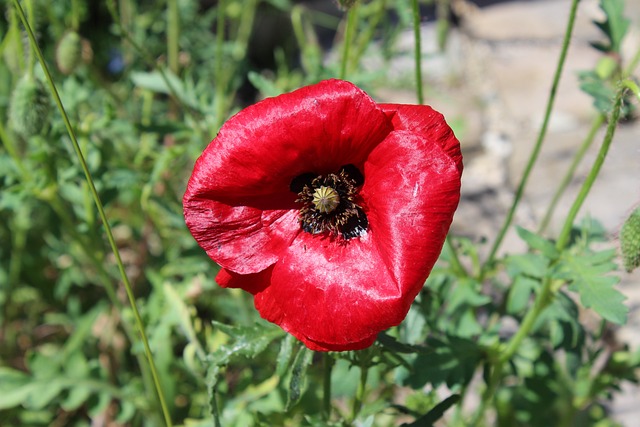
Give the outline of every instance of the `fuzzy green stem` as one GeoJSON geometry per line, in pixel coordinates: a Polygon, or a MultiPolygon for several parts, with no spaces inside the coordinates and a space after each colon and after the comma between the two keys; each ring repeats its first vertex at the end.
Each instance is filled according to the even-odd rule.
{"type": "Polygon", "coordinates": [[[341,63],[340,74],[340,79],[344,79],[347,77],[349,61],[350,48],[352,43],[353,35],[357,22],[358,5],[356,2],[347,12],[347,19],[344,39],[343,42],[343,47],[341,63]]]}
{"type": "Polygon", "coordinates": [[[18,0],[13,0],[21,20],[27,32],[31,44],[44,72],[52,94],[64,122],[75,152],[92,194],[108,240],[114,255],[134,316],[137,328],[143,343],[144,348],[165,420],[167,426],[172,426],[171,417],[161,387],[157,371],[141,317],[137,307],[134,295],[109,223],[106,216],[102,202],[100,198],[71,124],[43,55],[37,42],[28,20],[18,0]]]}
{"type": "Polygon", "coordinates": [[[179,12],[177,0],[168,0],[167,9],[167,53],[168,67],[170,71],[177,75],[179,72],[179,33],[180,29],[179,12]]]}
{"type": "MultiPolygon", "coordinates": [[[[533,308],[526,314],[517,332],[511,338],[499,355],[494,364],[487,388],[483,394],[480,406],[470,425],[475,426],[482,420],[484,413],[490,402],[492,402],[496,391],[502,379],[502,374],[505,364],[509,362],[515,354],[525,338],[529,335],[540,315],[552,301],[554,294],[552,278],[545,278],[534,302],[533,308]]],[[[613,110],[601,148],[589,174],[586,178],[568,214],[559,237],[556,242],[556,249],[561,252],[569,242],[571,230],[578,212],[591,189],[601,169],[611,144],[620,115],[624,91],[621,87],[617,93],[614,102],[613,110]]]]}
{"type": "Polygon", "coordinates": [[[219,0],[218,3],[216,13],[216,36],[215,55],[216,59],[215,66],[215,88],[214,109],[216,117],[216,122],[215,129],[218,129],[222,124],[225,118],[224,115],[225,104],[224,99],[225,94],[224,63],[223,57],[225,16],[226,0],[219,0]]]}
{"type": "Polygon", "coordinates": [[[508,212],[505,220],[491,249],[482,273],[483,276],[485,271],[492,263],[513,220],[514,215],[523,195],[527,183],[531,172],[536,162],[542,147],[546,134],[558,87],[564,66],[574,27],[579,0],[572,0],[571,8],[559,58],[551,87],[543,121],[535,144],[515,194],[513,202],[508,212]]]}
{"type": "Polygon", "coordinates": [[[539,227],[538,233],[541,234],[546,230],[555,211],[557,204],[573,179],[574,178],[576,169],[583,159],[586,153],[592,144],[598,131],[607,117],[603,114],[599,114],[593,121],[588,134],[574,157],[572,162],[568,170],[557,189],[543,218],[539,227]]]}
{"type": "Polygon", "coordinates": [[[568,243],[570,238],[571,230],[578,213],[591,189],[600,171],[609,150],[620,116],[625,89],[621,86],[618,90],[615,98],[611,115],[601,147],[592,167],[568,213],[556,244],[557,250],[562,250],[568,243]]]}
{"type": "Polygon", "coordinates": [[[329,421],[331,417],[331,384],[331,375],[334,362],[333,358],[326,352],[322,354],[323,360],[323,418],[325,421],[329,421]]]}
{"type": "Polygon", "coordinates": [[[412,0],[413,18],[414,44],[415,71],[416,77],[416,91],[418,104],[424,104],[424,98],[422,82],[422,66],[421,41],[420,26],[421,18],[418,0],[412,0]]]}
{"type": "Polygon", "coordinates": [[[449,257],[449,261],[452,268],[456,273],[462,277],[469,276],[466,270],[462,264],[458,256],[456,249],[453,244],[450,236],[447,236],[444,247],[447,252],[449,257]]]}
{"type": "Polygon", "coordinates": [[[366,49],[370,46],[375,34],[375,31],[382,19],[385,15],[387,0],[380,0],[375,3],[376,8],[371,19],[368,22],[366,30],[362,32],[358,39],[355,57],[358,62],[362,57],[366,49]]]}
{"type": "Polygon", "coordinates": [[[364,363],[360,363],[360,380],[356,391],[356,395],[354,399],[353,404],[351,419],[352,422],[356,420],[362,408],[365,394],[369,367],[364,363]]]}

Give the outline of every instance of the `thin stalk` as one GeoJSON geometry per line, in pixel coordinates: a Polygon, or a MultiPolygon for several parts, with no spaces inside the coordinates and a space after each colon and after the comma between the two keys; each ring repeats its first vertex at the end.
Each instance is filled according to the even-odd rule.
{"type": "Polygon", "coordinates": [[[371,18],[365,31],[361,35],[358,39],[357,47],[355,57],[358,61],[361,58],[367,48],[371,43],[375,34],[375,31],[382,19],[385,15],[387,0],[378,0],[375,4],[376,8],[373,13],[373,17],[371,18]]]}
{"type": "MultiPolygon", "coordinates": [[[[525,338],[529,335],[535,323],[541,314],[553,300],[554,292],[552,279],[547,277],[543,281],[541,289],[537,295],[532,309],[526,314],[518,330],[500,353],[494,365],[487,388],[483,394],[481,403],[470,425],[475,426],[481,421],[488,405],[493,399],[498,386],[502,380],[504,365],[509,362],[515,354],[525,338]]],[[[569,241],[571,230],[577,215],[600,171],[612,142],[620,115],[624,93],[624,89],[620,88],[616,95],[612,113],[601,148],[589,174],[586,178],[566,218],[560,235],[556,242],[556,249],[560,252],[565,248],[569,241]]]]}
{"type": "Polygon", "coordinates": [[[219,0],[218,3],[216,13],[216,37],[215,54],[216,58],[215,67],[215,98],[214,100],[216,120],[215,129],[217,130],[222,124],[225,118],[224,116],[225,102],[224,103],[225,89],[224,66],[223,55],[225,24],[225,16],[226,0],[219,0]]]}
{"type": "Polygon", "coordinates": [[[543,218],[538,229],[538,233],[542,234],[546,229],[549,224],[558,203],[561,197],[564,193],[573,179],[574,178],[576,169],[583,159],[586,153],[592,144],[598,131],[607,117],[603,114],[598,114],[598,116],[593,120],[592,125],[585,139],[576,154],[568,170],[557,189],[543,218]]]}
{"type": "MultiPolygon", "coordinates": [[[[29,78],[33,78],[34,69],[35,63],[35,57],[34,53],[31,48],[28,53],[28,58],[27,71],[29,78]]],[[[25,3],[27,11],[27,17],[30,22],[34,22],[33,4],[31,0],[25,0],[25,3]]]]}
{"type": "Polygon", "coordinates": [[[179,34],[180,30],[179,13],[177,0],[167,0],[167,58],[169,70],[178,76],[179,71],[179,62],[178,58],[179,54],[179,34]]]}
{"type": "Polygon", "coordinates": [[[449,256],[449,261],[453,270],[461,276],[469,276],[466,270],[462,264],[454,247],[450,236],[447,236],[444,247],[447,252],[449,256]]]}
{"type": "Polygon", "coordinates": [[[422,65],[421,43],[420,26],[421,18],[418,0],[412,0],[413,18],[414,42],[415,49],[414,51],[415,63],[416,85],[418,104],[424,104],[424,98],[422,82],[422,65]]]}
{"type": "Polygon", "coordinates": [[[570,12],[561,50],[549,96],[543,121],[535,144],[520,182],[517,188],[512,205],[509,210],[506,218],[491,249],[481,276],[483,276],[487,267],[491,265],[504,238],[508,229],[512,223],[515,212],[521,200],[531,172],[537,160],[545,138],[558,87],[564,66],[574,27],[579,0],[572,0],[570,12]]]}
{"type": "Polygon", "coordinates": [[[322,354],[323,360],[323,418],[325,421],[329,421],[331,417],[331,375],[334,362],[333,358],[326,352],[322,354]]]}
{"type": "Polygon", "coordinates": [[[347,19],[344,39],[343,43],[343,47],[341,63],[340,74],[340,79],[345,79],[347,75],[348,69],[350,49],[352,43],[353,35],[355,28],[357,24],[357,19],[358,5],[356,2],[353,6],[348,9],[347,14],[347,19]]]}
{"type": "Polygon", "coordinates": [[[566,218],[556,244],[557,249],[561,250],[566,246],[569,241],[571,230],[576,217],[595,181],[600,171],[609,150],[620,116],[625,88],[619,88],[614,101],[612,112],[606,131],[604,139],[594,163],[579,192],[566,218]]]}
{"type": "Polygon", "coordinates": [[[364,399],[369,368],[363,363],[361,363],[360,368],[360,379],[356,393],[353,403],[351,419],[352,422],[356,420],[362,408],[364,399]]]}
{"type": "Polygon", "coordinates": [[[63,119],[77,157],[91,191],[108,240],[114,255],[134,316],[137,328],[143,343],[144,348],[165,420],[167,426],[172,426],[171,418],[168,409],[161,387],[157,371],[141,317],[137,307],[134,295],[109,223],[106,216],[102,202],[99,196],[74,131],[60,97],[46,62],[40,49],[30,25],[18,0],[13,0],[21,20],[26,30],[32,46],[32,51],[36,54],[44,72],[52,94],[63,119]]]}

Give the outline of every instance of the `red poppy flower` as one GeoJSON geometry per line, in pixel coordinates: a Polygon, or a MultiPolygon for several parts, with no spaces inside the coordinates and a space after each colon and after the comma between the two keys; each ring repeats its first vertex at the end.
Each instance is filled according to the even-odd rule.
{"type": "Polygon", "coordinates": [[[402,322],[438,257],[459,200],[462,159],[459,143],[441,114],[426,106],[375,103],[366,93],[347,81],[329,80],[255,103],[229,119],[196,163],[183,200],[186,223],[199,245],[222,267],[216,279],[220,286],[240,288],[253,294],[255,306],[263,318],[277,324],[314,350],[335,351],[362,349],[371,345],[379,332],[402,322]]]}

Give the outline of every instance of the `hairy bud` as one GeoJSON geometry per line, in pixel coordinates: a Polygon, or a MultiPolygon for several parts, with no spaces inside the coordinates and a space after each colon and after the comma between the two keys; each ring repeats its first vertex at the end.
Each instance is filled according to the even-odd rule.
{"type": "Polygon", "coordinates": [[[629,273],[640,265],[640,207],[637,207],[631,214],[624,223],[620,231],[620,241],[622,256],[624,267],[629,273]]]}
{"type": "Polygon", "coordinates": [[[41,132],[47,122],[50,109],[50,99],[49,94],[42,82],[28,75],[22,78],[17,84],[12,94],[9,112],[9,119],[12,127],[16,133],[26,138],[37,134],[41,132]]]}

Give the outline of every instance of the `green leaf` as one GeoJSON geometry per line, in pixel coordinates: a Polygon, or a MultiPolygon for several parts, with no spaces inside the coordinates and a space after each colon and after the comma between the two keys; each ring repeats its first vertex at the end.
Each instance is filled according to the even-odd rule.
{"type": "Polygon", "coordinates": [[[271,342],[278,337],[283,335],[283,330],[265,322],[261,322],[249,327],[245,326],[232,326],[213,321],[213,325],[231,337],[231,342],[221,347],[209,355],[210,361],[219,366],[227,365],[230,361],[242,358],[252,358],[263,351],[267,346],[271,342]]]}
{"type": "Polygon", "coordinates": [[[450,396],[438,404],[426,414],[411,423],[405,423],[400,426],[402,427],[432,427],[436,421],[440,419],[448,409],[460,401],[461,395],[455,394],[450,396]]]}
{"type": "Polygon", "coordinates": [[[516,230],[521,239],[525,241],[531,249],[535,249],[538,250],[549,259],[555,259],[560,255],[554,244],[549,240],[542,237],[519,226],[516,226],[516,230]]]}
{"type": "Polygon", "coordinates": [[[290,382],[289,381],[288,397],[285,411],[289,411],[294,405],[298,403],[302,395],[303,390],[306,383],[306,372],[309,365],[311,364],[313,356],[313,352],[305,347],[301,347],[294,360],[290,382]]]}
{"type": "Polygon", "coordinates": [[[281,345],[279,353],[277,359],[277,363],[276,374],[282,378],[285,374],[287,369],[293,353],[294,345],[297,341],[291,334],[287,334],[283,340],[281,340],[281,345]]]}
{"type": "Polygon", "coordinates": [[[529,254],[512,255],[508,256],[505,261],[505,264],[508,275],[513,278],[523,275],[535,278],[544,278],[547,274],[548,267],[550,262],[544,255],[537,253],[527,253],[529,254]]]}
{"type": "Polygon", "coordinates": [[[626,34],[630,24],[630,20],[624,17],[624,12],[625,0],[601,0],[600,5],[606,16],[605,21],[601,22],[594,22],[597,27],[605,34],[608,39],[609,44],[598,43],[591,44],[598,49],[607,52],[620,53],[623,39],[626,34]]]}
{"type": "Polygon", "coordinates": [[[457,385],[466,385],[471,379],[483,354],[477,344],[472,340],[451,336],[442,340],[431,338],[427,340],[427,344],[430,348],[430,353],[419,354],[413,362],[413,373],[406,379],[406,383],[416,389],[421,388],[428,383],[435,387],[443,383],[451,388],[457,385]]]}
{"type": "Polygon", "coordinates": [[[507,296],[506,309],[508,314],[516,314],[520,313],[527,308],[532,292],[540,286],[540,281],[524,276],[516,276],[507,296]]]}
{"type": "Polygon", "coordinates": [[[580,295],[582,305],[595,311],[605,319],[617,324],[625,324],[627,316],[628,309],[623,303],[626,297],[613,287],[619,282],[619,277],[604,275],[616,270],[616,265],[610,261],[615,255],[614,249],[600,252],[577,255],[566,253],[563,258],[554,277],[565,280],[570,283],[569,289],[580,295]]]}
{"type": "Polygon", "coordinates": [[[30,382],[30,376],[20,371],[5,367],[0,367],[0,410],[17,406],[23,403],[27,398],[31,391],[30,382]]]}

